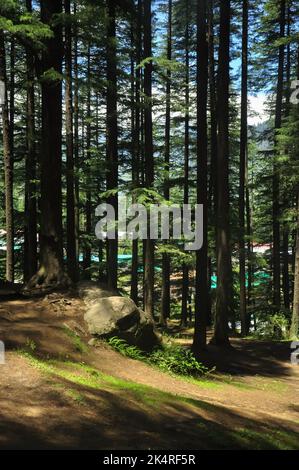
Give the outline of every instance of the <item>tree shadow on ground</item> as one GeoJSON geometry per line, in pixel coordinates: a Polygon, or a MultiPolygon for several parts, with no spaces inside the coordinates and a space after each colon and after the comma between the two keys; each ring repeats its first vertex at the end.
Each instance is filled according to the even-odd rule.
{"type": "Polygon", "coordinates": [[[268,420],[266,424],[254,419],[250,419],[239,412],[199,400],[181,398],[142,387],[136,390],[116,389],[95,389],[85,385],[79,385],[70,380],[54,377],[55,386],[47,384],[26,391],[14,401],[8,398],[1,404],[0,435],[0,448],[5,449],[169,449],[290,449],[299,448],[299,435],[295,432],[294,424],[285,421],[283,425],[274,419],[268,420]],[[68,395],[71,390],[73,398],[68,395]]]}
{"type": "MultiPolygon", "coordinates": [[[[260,375],[261,376],[278,378],[288,377],[293,374],[294,369],[290,365],[290,357],[291,351],[290,346],[290,342],[268,341],[245,339],[235,336],[230,338],[232,348],[224,348],[209,344],[212,337],[212,331],[208,330],[208,342],[206,350],[199,353],[197,358],[209,367],[216,367],[217,371],[233,375],[244,376],[260,375]]],[[[190,346],[192,343],[192,332],[188,329],[180,329],[176,328],[171,330],[172,332],[178,330],[180,338],[180,344],[184,346],[190,346]]]]}

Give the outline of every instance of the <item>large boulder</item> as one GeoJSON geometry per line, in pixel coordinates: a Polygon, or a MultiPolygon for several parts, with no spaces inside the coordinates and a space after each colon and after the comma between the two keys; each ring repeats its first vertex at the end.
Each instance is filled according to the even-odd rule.
{"type": "Polygon", "coordinates": [[[159,340],[154,328],[154,323],[151,317],[137,307],[135,303],[129,298],[121,296],[117,291],[110,289],[105,285],[89,281],[87,282],[82,282],[78,284],[78,293],[85,303],[86,307],[86,311],[84,318],[87,324],[90,334],[94,335],[101,338],[107,338],[116,336],[126,340],[129,344],[138,346],[142,350],[149,351],[159,344],[159,340]]]}

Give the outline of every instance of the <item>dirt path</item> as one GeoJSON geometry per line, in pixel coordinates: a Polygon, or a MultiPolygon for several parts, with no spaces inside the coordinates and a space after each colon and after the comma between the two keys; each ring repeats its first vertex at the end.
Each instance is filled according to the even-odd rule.
{"type": "Polygon", "coordinates": [[[225,354],[211,348],[203,360],[214,361],[221,372],[211,379],[199,381],[188,381],[173,377],[140,362],[123,357],[105,345],[94,348],[86,346],[89,336],[84,332],[80,300],[56,300],[51,298],[43,302],[13,301],[2,303],[0,310],[0,334],[8,348],[5,365],[1,365],[0,408],[0,448],[103,448],[149,449],[160,448],[180,449],[255,448],[299,448],[299,442],[299,367],[290,365],[288,344],[246,342],[233,339],[235,349],[225,354]],[[80,331],[81,344],[68,334],[69,330],[80,331]],[[21,347],[31,351],[31,356],[25,356],[13,350],[21,347]],[[48,366],[47,357],[60,357],[53,368],[48,366]],[[36,355],[42,359],[34,361],[31,357],[36,355]]]}

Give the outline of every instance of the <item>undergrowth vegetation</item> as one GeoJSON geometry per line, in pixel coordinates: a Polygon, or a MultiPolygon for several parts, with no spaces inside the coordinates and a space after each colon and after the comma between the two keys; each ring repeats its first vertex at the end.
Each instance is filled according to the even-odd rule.
{"type": "Polygon", "coordinates": [[[211,371],[195,358],[191,350],[182,347],[173,343],[167,343],[147,354],[135,346],[131,346],[124,340],[118,337],[112,337],[107,342],[118,352],[127,357],[144,362],[157,367],[162,370],[167,372],[184,376],[194,376],[205,375],[211,372],[211,371]]]}
{"type": "Polygon", "coordinates": [[[285,340],[289,338],[289,320],[284,313],[278,313],[270,315],[260,317],[255,331],[252,336],[259,339],[266,340],[285,340]]]}

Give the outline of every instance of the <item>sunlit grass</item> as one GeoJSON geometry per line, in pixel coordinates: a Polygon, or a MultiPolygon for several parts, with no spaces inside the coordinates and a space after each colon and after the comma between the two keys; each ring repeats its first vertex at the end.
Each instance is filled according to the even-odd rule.
{"type": "MultiPolygon", "coordinates": [[[[298,434],[291,431],[278,430],[267,427],[257,431],[252,428],[255,423],[250,421],[250,428],[239,427],[231,429],[218,424],[211,419],[207,420],[200,415],[204,412],[216,417],[220,413],[226,413],[227,408],[200,400],[159,390],[153,387],[118,378],[102,373],[95,368],[83,363],[59,360],[47,360],[36,357],[32,350],[28,351],[21,350],[16,352],[27,359],[31,365],[50,378],[55,388],[78,405],[87,406],[89,402],[87,397],[90,391],[105,391],[118,393],[121,399],[130,401],[147,413],[156,413],[166,407],[176,410],[183,406],[190,410],[198,422],[192,432],[196,433],[196,438],[209,448],[224,449],[299,449],[299,443],[298,434]]],[[[207,381],[205,385],[214,387],[215,383],[207,381]]]]}

